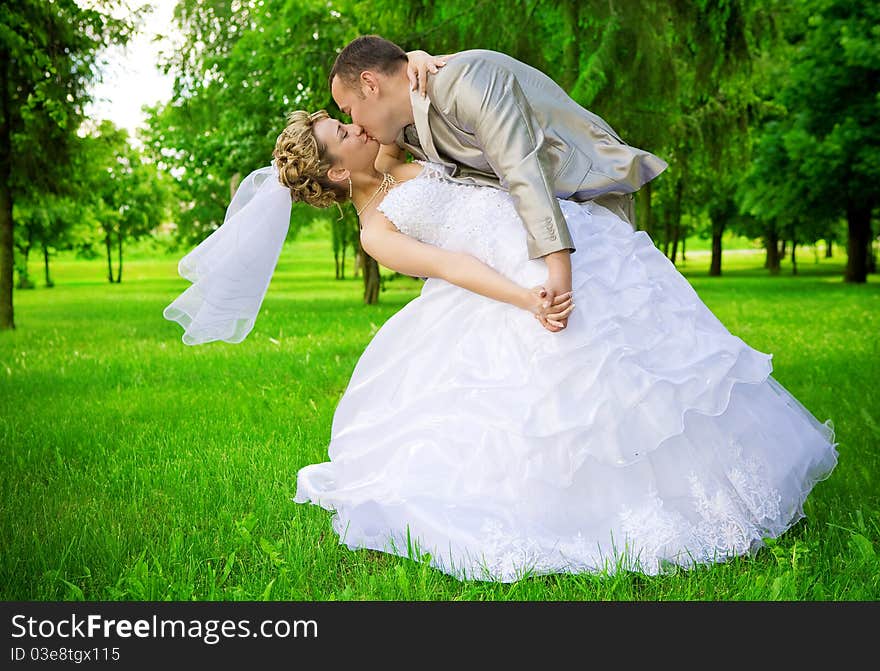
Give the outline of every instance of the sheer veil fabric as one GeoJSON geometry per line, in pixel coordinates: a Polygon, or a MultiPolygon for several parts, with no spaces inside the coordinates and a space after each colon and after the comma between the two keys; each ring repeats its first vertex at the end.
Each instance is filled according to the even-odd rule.
{"type": "Polygon", "coordinates": [[[223,224],[180,260],[178,268],[179,275],[193,284],[163,310],[163,317],[177,322],[185,329],[181,340],[189,346],[216,341],[240,343],[251,331],[275,269],[290,224],[291,200],[289,190],[279,182],[277,168],[271,165],[252,171],[241,183],[227,209],[223,224]]]}

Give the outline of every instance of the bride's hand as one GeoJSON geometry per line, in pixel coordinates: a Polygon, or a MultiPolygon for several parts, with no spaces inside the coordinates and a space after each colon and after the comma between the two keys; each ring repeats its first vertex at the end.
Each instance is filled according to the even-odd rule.
{"type": "Polygon", "coordinates": [[[541,285],[528,290],[527,309],[534,314],[536,319],[548,330],[552,332],[557,332],[564,329],[566,325],[565,319],[570,315],[574,308],[573,293],[569,292],[556,296],[548,308],[543,306],[546,301],[546,290],[541,285]]]}
{"type": "Polygon", "coordinates": [[[412,91],[418,89],[421,96],[425,97],[426,91],[427,73],[437,74],[439,68],[446,64],[445,58],[433,56],[422,50],[414,50],[407,53],[408,62],[407,69],[407,74],[412,91]]]}

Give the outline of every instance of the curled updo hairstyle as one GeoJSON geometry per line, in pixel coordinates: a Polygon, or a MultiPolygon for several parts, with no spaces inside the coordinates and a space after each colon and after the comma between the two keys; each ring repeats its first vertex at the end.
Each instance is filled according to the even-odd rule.
{"type": "Polygon", "coordinates": [[[289,114],[286,126],[277,139],[273,155],[275,165],[278,169],[280,182],[289,189],[292,201],[301,201],[318,208],[325,208],[348,199],[349,189],[329,179],[327,173],[334,161],[324,145],[319,142],[314,133],[314,126],[316,122],[329,117],[327,111],[321,110],[312,113],[299,110],[289,114]]]}

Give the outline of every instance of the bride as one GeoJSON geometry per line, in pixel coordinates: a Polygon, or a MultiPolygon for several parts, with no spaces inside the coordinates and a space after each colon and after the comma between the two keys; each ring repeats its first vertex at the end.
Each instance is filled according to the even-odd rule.
{"type": "Polygon", "coordinates": [[[186,328],[184,342],[241,341],[252,327],[289,222],[268,231],[266,221],[282,222],[292,199],[323,208],[351,199],[360,216],[362,248],[386,268],[427,279],[420,294],[386,322],[362,354],[334,414],[328,461],[300,469],[294,502],[317,504],[333,512],[332,527],[350,549],[368,548],[421,560],[457,578],[511,582],[530,574],[633,571],[655,574],[669,567],[711,563],[757,551],[765,538],[779,536],[803,517],[803,503],[817,481],[828,477],[838,461],[832,421],[821,423],[772,377],[771,355],[757,351],[726,329],[652,240],[597,203],[559,200],[578,251],[571,256],[573,293],[548,304],[540,295],[547,264],[528,258],[524,230],[507,191],[454,182],[437,164],[394,161],[359,126],[339,122],[324,113],[293,112],[276,143],[273,166],[251,173],[230,205],[226,223],[181,262],[181,273],[195,283],[164,312],[186,328]]]}

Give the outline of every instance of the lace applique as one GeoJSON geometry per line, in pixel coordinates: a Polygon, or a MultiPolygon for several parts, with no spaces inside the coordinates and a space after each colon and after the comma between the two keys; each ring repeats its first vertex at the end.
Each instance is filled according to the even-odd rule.
{"type": "Polygon", "coordinates": [[[500,576],[505,580],[517,579],[530,570],[540,574],[553,571],[555,566],[549,559],[548,555],[534,539],[510,534],[498,519],[487,518],[480,529],[486,548],[483,556],[476,562],[479,567],[476,573],[487,572],[493,576],[500,576]]]}
{"type": "Polygon", "coordinates": [[[441,164],[432,163],[427,161],[415,160],[414,162],[424,166],[421,175],[441,179],[449,176],[445,166],[441,164]]]}
{"type": "Polygon", "coordinates": [[[780,506],[782,499],[781,493],[769,485],[764,474],[767,468],[755,457],[742,457],[743,446],[734,438],[731,442],[732,451],[736,465],[728,470],[727,475],[740,497],[747,506],[755,520],[771,525],[779,522],[782,515],[780,506]]]}
{"type": "Polygon", "coordinates": [[[509,533],[498,519],[487,518],[481,527],[485,551],[471,569],[480,574],[488,572],[497,579],[512,580],[531,570],[537,574],[563,571],[578,572],[591,569],[638,570],[654,574],[671,565],[689,566],[697,562],[713,562],[745,554],[753,549],[770,529],[777,529],[789,521],[782,519],[780,509],[781,495],[762,474],[762,466],[756,458],[742,458],[741,446],[732,441],[735,452],[734,464],[726,473],[730,486],[719,484],[712,492],[694,471],[688,478],[690,489],[690,504],[696,516],[695,521],[678,511],[667,509],[657,491],[649,491],[642,506],[623,506],[618,513],[620,538],[607,538],[607,549],[587,542],[580,532],[569,538],[538,538],[509,533]]]}
{"type": "Polygon", "coordinates": [[[619,514],[623,537],[616,540],[616,551],[627,558],[629,562],[643,566],[647,570],[656,569],[664,559],[671,560],[668,549],[676,540],[680,540],[683,533],[688,527],[687,520],[680,514],[671,512],[663,508],[663,502],[654,490],[648,493],[648,504],[636,509],[624,505],[619,514]]]}
{"type": "Polygon", "coordinates": [[[730,486],[719,484],[711,494],[705,482],[693,471],[688,478],[692,506],[700,519],[694,523],[690,522],[680,513],[665,510],[662,501],[656,493],[650,493],[647,504],[635,510],[626,506],[618,513],[622,529],[629,543],[637,544],[640,562],[657,569],[664,560],[680,564],[713,561],[743,554],[750,551],[769,532],[777,531],[789,522],[782,517],[780,492],[769,484],[764,466],[754,457],[743,457],[741,444],[732,439],[732,465],[725,474],[730,486]]]}
{"type": "Polygon", "coordinates": [[[748,521],[740,508],[727,491],[720,487],[711,496],[707,493],[704,483],[699,480],[696,474],[692,473],[688,479],[691,487],[691,494],[697,511],[703,519],[696,525],[696,534],[699,540],[699,547],[691,548],[694,555],[710,560],[746,553],[750,546],[752,538],[758,536],[757,527],[748,521]]]}

